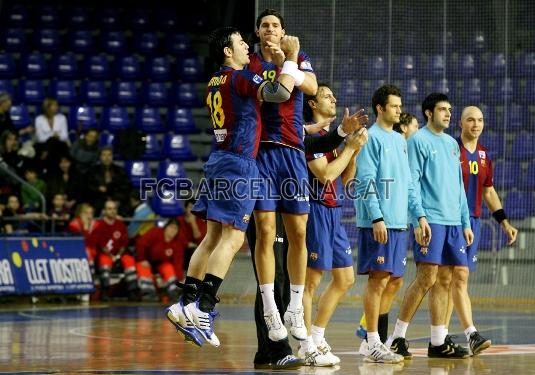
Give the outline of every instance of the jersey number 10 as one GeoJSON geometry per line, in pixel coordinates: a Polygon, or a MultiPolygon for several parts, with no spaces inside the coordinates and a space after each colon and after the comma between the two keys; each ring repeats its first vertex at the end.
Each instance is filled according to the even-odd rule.
{"type": "Polygon", "coordinates": [[[222,106],[222,99],[220,91],[216,91],[215,93],[210,92],[207,97],[206,102],[210,110],[211,117],[213,128],[218,128],[216,127],[222,128],[224,124],[225,116],[222,106]]]}
{"type": "Polygon", "coordinates": [[[469,161],[469,164],[470,174],[477,175],[479,170],[479,167],[477,161],[469,161]]]}

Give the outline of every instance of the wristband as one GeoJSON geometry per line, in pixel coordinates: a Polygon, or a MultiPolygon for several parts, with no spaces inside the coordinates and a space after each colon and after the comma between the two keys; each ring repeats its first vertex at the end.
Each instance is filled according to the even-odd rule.
{"type": "Polygon", "coordinates": [[[340,137],[345,138],[348,134],[343,131],[342,125],[339,125],[337,128],[337,132],[340,137]]]}
{"type": "Polygon", "coordinates": [[[492,215],[498,223],[500,223],[505,220],[507,219],[507,217],[503,209],[499,209],[492,213],[492,215]]]}
{"type": "Polygon", "coordinates": [[[383,217],[382,217],[377,219],[376,219],[371,222],[374,224],[385,220],[384,219],[383,217]]]}
{"type": "Polygon", "coordinates": [[[304,72],[298,69],[297,63],[293,61],[288,61],[288,60],[284,62],[283,67],[281,71],[281,74],[286,74],[291,76],[295,81],[295,86],[299,87],[304,82],[305,76],[304,72]]]}

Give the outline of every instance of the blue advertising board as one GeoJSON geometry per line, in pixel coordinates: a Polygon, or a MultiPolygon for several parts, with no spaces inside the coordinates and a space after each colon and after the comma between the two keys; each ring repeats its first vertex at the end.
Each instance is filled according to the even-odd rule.
{"type": "Polygon", "coordinates": [[[86,254],[83,237],[6,237],[0,239],[0,295],[13,294],[64,294],[73,293],[77,294],[90,293],[95,290],[90,267],[86,254]]]}

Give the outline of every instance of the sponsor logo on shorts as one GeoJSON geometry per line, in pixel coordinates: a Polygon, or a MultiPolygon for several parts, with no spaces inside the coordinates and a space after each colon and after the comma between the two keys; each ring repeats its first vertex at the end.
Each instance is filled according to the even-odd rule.
{"type": "Polygon", "coordinates": [[[317,261],[318,259],[318,254],[315,252],[311,252],[310,257],[311,260],[313,261],[317,261]]]}
{"type": "Polygon", "coordinates": [[[402,261],[403,265],[406,266],[407,261],[405,256],[402,261]]]}
{"type": "Polygon", "coordinates": [[[244,224],[245,222],[246,224],[249,223],[250,219],[250,215],[246,215],[248,214],[244,215],[242,220],[244,224]]]}
{"type": "Polygon", "coordinates": [[[472,261],[472,262],[476,263],[477,261],[477,256],[473,256],[472,261]]]}
{"type": "Polygon", "coordinates": [[[426,255],[428,254],[428,248],[426,247],[421,247],[420,249],[420,253],[425,256],[426,255]]]}
{"type": "Polygon", "coordinates": [[[352,254],[352,250],[351,247],[348,247],[345,251],[346,254],[350,255],[352,254]]]}
{"type": "Polygon", "coordinates": [[[465,246],[463,246],[458,250],[462,253],[465,254],[466,253],[465,246]]]}
{"type": "Polygon", "coordinates": [[[384,256],[378,256],[376,260],[376,263],[379,264],[383,264],[385,263],[385,259],[384,256]]]}

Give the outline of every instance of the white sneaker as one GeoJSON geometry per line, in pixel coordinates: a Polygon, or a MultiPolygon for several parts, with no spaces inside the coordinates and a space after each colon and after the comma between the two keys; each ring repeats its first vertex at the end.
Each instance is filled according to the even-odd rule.
{"type": "Polygon", "coordinates": [[[333,354],[330,345],[325,341],[327,340],[323,339],[320,345],[317,345],[317,348],[320,353],[324,355],[335,365],[341,363],[340,358],[333,354]]]}
{"type": "Polygon", "coordinates": [[[186,318],[186,316],[184,313],[184,308],[183,303],[181,298],[177,303],[172,305],[166,310],[166,314],[167,318],[184,337],[186,341],[191,342],[199,347],[203,345],[204,339],[200,332],[198,331],[193,322],[186,318]]]}
{"type": "Polygon", "coordinates": [[[368,344],[366,340],[362,340],[362,341],[359,348],[359,355],[364,356],[366,356],[366,354],[368,350],[368,344]]]}
{"type": "Polygon", "coordinates": [[[199,302],[195,301],[185,306],[183,310],[184,314],[189,321],[193,322],[193,323],[198,331],[203,337],[203,338],[213,346],[217,347],[221,344],[214,332],[214,319],[218,314],[215,310],[210,312],[204,312],[199,309],[199,302]]]}
{"type": "Polygon", "coordinates": [[[296,339],[301,341],[307,339],[307,330],[305,326],[304,319],[304,313],[302,307],[294,311],[289,309],[284,313],[284,319],[285,323],[290,325],[290,332],[292,336],[296,339]]]}
{"type": "Polygon", "coordinates": [[[380,363],[394,364],[399,363],[403,361],[403,357],[392,352],[383,344],[380,342],[378,342],[373,346],[368,345],[368,349],[365,356],[364,360],[365,362],[380,363]]]}
{"type": "Polygon", "coordinates": [[[311,351],[305,351],[303,348],[299,348],[298,353],[298,357],[305,360],[305,365],[308,366],[325,367],[334,366],[335,364],[332,359],[327,356],[323,354],[314,346],[308,349],[311,351]]]}
{"type": "Polygon", "coordinates": [[[279,311],[276,309],[263,316],[266,323],[268,330],[268,335],[270,340],[275,341],[279,341],[287,338],[288,333],[281,319],[279,311]]]}

